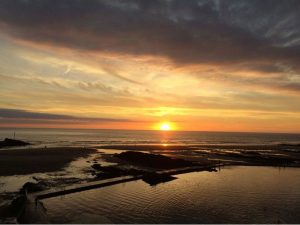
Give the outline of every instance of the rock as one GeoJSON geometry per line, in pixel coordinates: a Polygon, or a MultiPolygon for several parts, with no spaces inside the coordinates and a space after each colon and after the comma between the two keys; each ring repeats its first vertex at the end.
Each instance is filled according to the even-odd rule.
{"type": "Polygon", "coordinates": [[[9,217],[1,219],[0,220],[0,224],[18,224],[17,218],[15,217],[9,217]]]}
{"type": "Polygon", "coordinates": [[[30,145],[30,143],[19,140],[6,138],[2,141],[0,141],[0,148],[5,147],[23,146],[30,145]]]}
{"type": "Polygon", "coordinates": [[[131,169],[121,168],[117,166],[106,166],[104,167],[100,167],[96,170],[100,172],[100,173],[94,171],[92,174],[93,176],[94,174],[97,178],[102,179],[112,178],[122,176],[136,176],[143,175],[148,172],[141,170],[130,168],[131,169]]]}
{"type": "Polygon", "coordinates": [[[208,168],[207,171],[210,172],[218,172],[218,170],[217,169],[212,167],[213,168],[208,168]]]}
{"type": "Polygon", "coordinates": [[[128,170],[125,172],[129,175],[134,176],[142,175],[148,172],[144,170],[132,169],[132,168],[128,170]]]}
{"type": "Polygon", "coordinates": [[[164,174],[158,174],[154,172],[150,173],[148,173],[144,175],[143,174],[142,180],[152,186],[155,185],[160,184],[158,183],[163,183],[171,181],[175,179],[177,179],[177,178],[170,175],[164,174]]]}
{"type": "Polygon", "coordinates": [[[153,154],[138,152],[130,151],[126,151],[128,152],[123,152],[119,154],[116,154],[115,157],[127,161],[127,162],[141,166],[154,168],[159,169],[172,169],[186,167],[194,166],[195,164],[192,162],[181,159],[176,159],[161,155],[153,154]]]}
{"type": "Polygon", "coordinates": [[[39,183],[26,182],[20,190],[21,195],[22,194],[25,194],[26,190],[29,193],[41,191],[45,190],[46,188],[43,184],[39,182],[39,183]]]}
{"type": "Polygon", "coordinates": [[[13,200],[10,206],[10,210],[13,216],[14,215],[18,215],[20,212],[24,207],[27,200],[25,195],[20,195],[13,199],[13,200]]]}
{"type": "Polygon", "coordinates": [[[91,167],[96,170],[102,170],[103,167],[98,163],[94,164],[91,166],[91,167]]]}
{"type": "Polygon", "coordinates": [[[116,167],[118,166],[108,166],[104,167],[100,167],[102,168],[100,169],[103,173],[110,174],[117,176],[119,176],[126,175],[126,171],[122,170],[123,169],[116,167]]]}

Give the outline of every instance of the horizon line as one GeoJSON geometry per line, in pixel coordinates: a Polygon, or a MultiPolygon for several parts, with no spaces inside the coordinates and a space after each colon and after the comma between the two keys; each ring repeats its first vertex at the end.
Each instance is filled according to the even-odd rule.
{"type": "Polygon", "coordinates": [[[39,129],[58,130],[106,130],[125,131],[143,131],[162,132],[169,132],[167,133],[176,132],[198,132],[225,133],[248,133],[267,134],[287,134],[300,135],[300,131],[298,132],[288,132],[264,131],[226,131],[206,130],[171,130],[165,131],[154,129],[127,129],[103,128],[64,128],[44,127],[0,127],[0,129],[39,129]]]}

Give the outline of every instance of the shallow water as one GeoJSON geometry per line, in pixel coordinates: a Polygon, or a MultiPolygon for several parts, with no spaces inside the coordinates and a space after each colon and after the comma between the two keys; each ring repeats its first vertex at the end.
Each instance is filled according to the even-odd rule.
{"type": "Polygon", "coordinates": [[[60,185],[64,185],[64,180],[67,184],[67,180],[72,179],[85,180],[90,178],[94,178],[91,173],[87,171],[93,163],[100,163],[102,166],[106,166],[115,165],[114,163],[107,162],[98,155],[96,154],[92,154],[86,157],[81,157],[76,159],[68,164],[62,169],[59,171],[40,173],[35,173],[23,175],[5,176],[0,176],[0,193],[13,192],[18,192],[26,182],[37,182],[33,177],[50,182],[51,183],[56,184],[55,181],[59,182],[60,185]],[[94,162],[95,158],[98,161],[94,162]]]}
{"type": "Polygon", "coordinates": [[[226,168],[214,173],[206,172],[199,172],[177,175],[178,179],[155,186],[150,186],[142,181],[129,182],[99,189],[43,200],[49,218],[52,223],[275,223],[279,222],[288,223],[300,223],[300,168],[289,168],[281,169],[270,167],[243,167],[226,168]]]}

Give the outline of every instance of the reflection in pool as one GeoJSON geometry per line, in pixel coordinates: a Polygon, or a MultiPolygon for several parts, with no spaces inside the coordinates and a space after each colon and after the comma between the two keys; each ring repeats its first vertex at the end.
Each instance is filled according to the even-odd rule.
{"type": "Polygon", "coordinates": [[[83,192],[43,200],[50,222],[55,223],[276,223],[280,222],[287,223],[300,223],[300,168],[289,168],[281,169],[269,167],[230,167],[215,173],[199,172],[178,175],[178,179],[155,186],[149,186],[141,180],[83,192]]]}

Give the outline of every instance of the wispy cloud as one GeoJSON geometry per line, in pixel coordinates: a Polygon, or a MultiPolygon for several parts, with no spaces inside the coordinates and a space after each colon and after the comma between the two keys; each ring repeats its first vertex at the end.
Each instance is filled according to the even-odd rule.
{"type": "Polygon", "coordinates": [[[49,113],[34,112],[25,110],[14,109],[0,108],[0,118],[3,119],[14,119],[19,120],[17,119],[28,120],[26,119],[35,120],[42,120],[46,122],[55,120],[53,121],[68,122],[76,122],[74,121],[81,122],[127,122],[131,121],[127,119],[105,118],[100,118],[82,117],[78,117],[74,116],[57,114],[49,113]]]}

